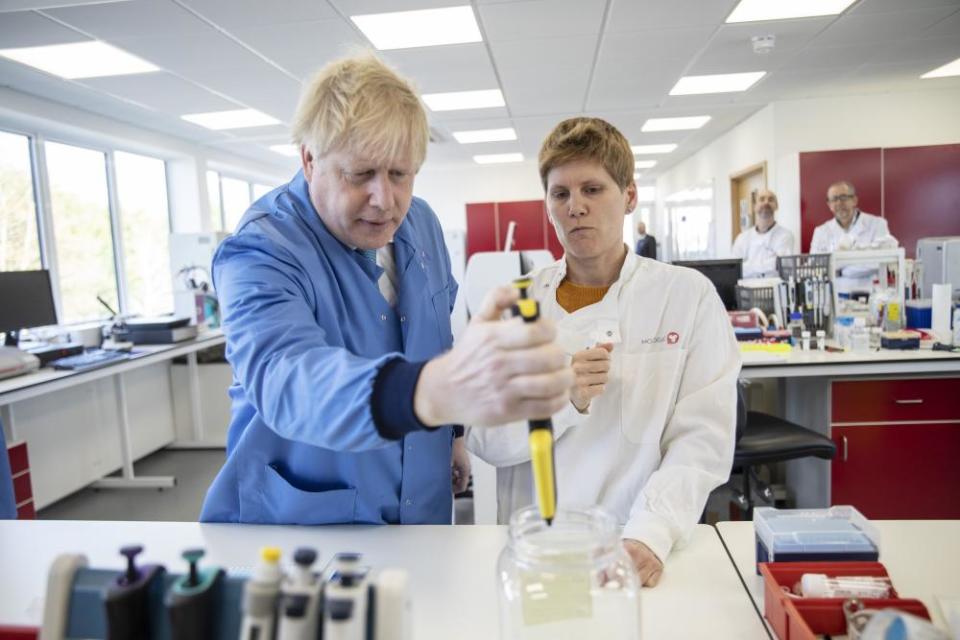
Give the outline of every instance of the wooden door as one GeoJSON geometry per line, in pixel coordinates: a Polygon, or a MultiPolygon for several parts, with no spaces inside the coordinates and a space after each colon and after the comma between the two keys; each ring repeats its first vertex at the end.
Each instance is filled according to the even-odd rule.
{"type": "Polygon", "coordinates": [[[731,233],[731,242],[735,241],[741,231],[754,225],[753,208],[757,192],[766,187],[766,162],[762,162],[731,175],[731,220],[732,224],[731,233]]]}

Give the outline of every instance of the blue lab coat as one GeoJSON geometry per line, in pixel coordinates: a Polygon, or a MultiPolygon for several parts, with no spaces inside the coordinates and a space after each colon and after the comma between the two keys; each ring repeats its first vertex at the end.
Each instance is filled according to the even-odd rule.
{"type": "Polygon", "coordinates": [[[325,227],[309,199],[305,178],[300,171],[289,183],[264,196],[245,213],[234,235],[225,240],[215,254],[213,269],[227,339],[226,356],[233,369],[232,414],[227,443],[227,460],[208,492],[200,517],[202,521],[309,524],[362,523],[449,523],[451,518],[451,427],[411,432],[398,441],[382,438],[372,420],[370,400],[375,377],[383,363],[400,355],[413,362],[432,358],[453,345],[450,317],[457,290],[437,216],[423,200],[415,198],[394,239],[398,299],[395,308],[386,303],[375,282],[383,270],[337,240],[325,227]]]}

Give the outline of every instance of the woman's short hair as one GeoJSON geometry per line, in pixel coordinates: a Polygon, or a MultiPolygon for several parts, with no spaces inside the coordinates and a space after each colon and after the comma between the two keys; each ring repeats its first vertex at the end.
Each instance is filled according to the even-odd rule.
{"type": "Polygon", "coordinates": [[[332,151],[362,152],[374,161],[389,161],[400,158],[412,160],[418,168],[424,162],[429,136],[429,131],[426,114],[413,86],[373,54],[369,53],[332,62],[319,71],[303,89],[295,117],[292,132],[294,141],[305,146],[316,158],[332,151]]]}
{"type": "Polygon", "coordinates": [[[547,189],[547,177],[552,168],[578,160],[592,160],[600,163],[621,189],[625,189],[633,181],[634,157],[628,141],[616,127],[602,119],[589,117],[575,117],[560,122],[548,135],[542,144],[539,154],[539,170],[544,189],[547,189]]]}

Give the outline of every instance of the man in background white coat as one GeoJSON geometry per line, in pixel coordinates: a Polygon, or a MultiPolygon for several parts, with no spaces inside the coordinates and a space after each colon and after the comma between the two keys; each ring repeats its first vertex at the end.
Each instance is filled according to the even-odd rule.
{"type": "Polygon", "coordinates": [[[790,231],[777,223],[775,216],[778,206],[778,200],[775,193],[767,189],[761,189],[757,194],[754,206],[755,226],[743,231],[737,236],[732,249],[732,256],[743,259],[743,277],[750,278],[772,277],[777,276],[776,261],[777,256],[791,255],[794,251],[794,236],[790,231]]]}
{"type": "Polygon", "coordinates": [[[810,249],[811,254],[831,253],[840,250],[883,248],[896,248],[899,244],[897,239],[891,235],[886,220],[881,217],[863,212],[858,208],[858,200],[854,185],[847,181],[839,181],[829,186],[827,193],[827,204],[835,217],[815,228],[810,249]]]}

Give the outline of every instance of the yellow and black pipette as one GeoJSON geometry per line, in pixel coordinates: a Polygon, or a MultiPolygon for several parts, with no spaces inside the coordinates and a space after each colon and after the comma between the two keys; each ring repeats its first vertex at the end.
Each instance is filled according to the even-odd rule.
{"type": "MultiPolygon", "coordinates": [[[[547,524],[551,525],[555,516],[557,495],[555,469],[553,426],[550,417],[529,420],[529,441],[533,478],[540,512],[547,524]]],[[[532,280],[526,277],[514,280],[513,284],[519,291],[520,297],[513,309],[513,313],[522,317],[525,322],[534,322],[540,318],[539,303],[529,295],[529,289],[532,285],[532,280]]]]}

